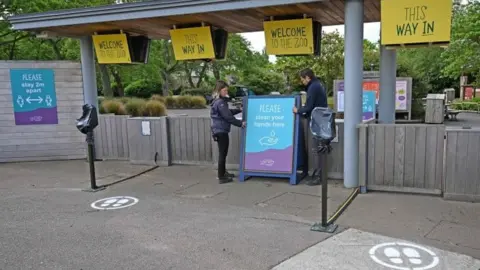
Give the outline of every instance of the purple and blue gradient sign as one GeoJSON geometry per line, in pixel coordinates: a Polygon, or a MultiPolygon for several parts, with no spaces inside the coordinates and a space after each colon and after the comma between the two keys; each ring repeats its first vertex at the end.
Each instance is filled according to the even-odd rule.
{"type": "Polygon", "coordinates": [[[284,98],[268,98],[248,99],[248,110],[246,119],[247,125],[246,131],[243,170],[253,172],[278,173],[288,174],[293,172],[294,154],[295,122],[295,116],[292,112],[292,109],[295,105],[295,97],[286,97],[284,98]]]}
{"type": "Polygon", "coordinates": [[[55,86],[54,71],[51,69],[10,69],[10,76],[12,92],[12,99],[16,125],[30,125],[53,124],[58,124],[57,103],[55,86]]]}

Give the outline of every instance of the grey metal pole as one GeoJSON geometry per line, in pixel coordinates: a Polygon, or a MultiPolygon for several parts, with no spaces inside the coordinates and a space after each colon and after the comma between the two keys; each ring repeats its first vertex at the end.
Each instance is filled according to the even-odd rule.
{"type": "Polygon", "coordinates": [[[396,51],[387,49],[383,46],[381,46],[380,50],[380,83],[379,112],[379,122],[385,124],[393,124],[395,121],[396,88],[396,51]]]}
{"type": "MultiPolygon", "coordinates": [[[[94,52],[93,41],[91,36],[85,36],[80,39],[81,59],[82,75],[83,85],[84,103],[93,105],[97,110],[98,114],[98,97],[96,81],[95,61],[94,52]]],[[[93,149],[93,154],[88,156],[89,160],[93,156],[93,160],[96,160],[96,155],[94,149],[94,138],[95,137],[91,136],[89,145],[89,147],[93,149]]]]}
{"type": "Polygon", "coordinates": [[[97,102],[98,98],[96,82],[95,62],[94,53],[93,42],[91,36],[85,36],[80,39],[81,59],[83,86],[84,100],[85,104],[90,104],[94,106],[98,109],[98,105],[97,102]]]}
{"type": "Polygon", "coordinates": [[[344,187],[349,188],[358,187],[359,183],[358,176],[358,138],[357,125],[362,122],[362,102],[363,92],[362,88],[363,74],[363,32],[364,0],[345,0],[345,58],[344,71],[345,75],[344,126],[344,187]]]}

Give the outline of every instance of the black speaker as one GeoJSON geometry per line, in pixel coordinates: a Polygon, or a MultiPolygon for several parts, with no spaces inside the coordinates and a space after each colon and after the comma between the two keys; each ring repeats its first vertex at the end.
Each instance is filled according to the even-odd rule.
{"type": "Polygon", "coordinates": [[[223,59],[226,57],[226,53],[228,41],[228,33],[226,30],[222,29],[219,28],[212,31],[213,47],[214,45],[215,57],[217,59],[223,59]]]}
{"type": "Polygon", "coordinates": [[[147,36],[127,36],[128,43],[129,47],[130,55],[132,63],[141,63],[145,64],[148,63],[148,59],[151,41],[147,36]]]}
{"type": "Polygon", "coordinates": [[[314,51],[314,55],[319,56],[321,53],[321,49],[322,31],[322,25],[321,23],[317,21],[313,21],[313,33],[314,51]]]}

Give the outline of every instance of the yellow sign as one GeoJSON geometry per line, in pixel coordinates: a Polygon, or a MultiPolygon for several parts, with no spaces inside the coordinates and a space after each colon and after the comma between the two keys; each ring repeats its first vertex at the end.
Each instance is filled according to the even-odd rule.
{"type": "Polygon", "coordinates": [[[397,45],[408,44],[431,43],[449,43],[451,32],[452,4],[452,0],[381,0],[381,41],[382,45],[397,45]]]}
{"type": "Polygon", "coordinates": [[[131,63],[131,60],[129,48],[126,35],[124,34],[111,34],[107,35],[92,35],[97,58],[100,64],[118,64],[131,63]]]}
{"type": "Polygon", "coordinates": [[[313,24],[312,19],[297,19],[295,20],[269,21],[264,21],[264,29],[266,44],[266,48],[267,54],[274,55],[291,55],[314,54],[313,24]]]}
{"type": "Polygon", "coordinates": [[[180,29],[176,29],[170,30],[170,33],[173,47],[176,60],[190,60],[207,59],[211,59],[215,58],[215,55],[211,30],[209,26],[203,27],[188,28],[180,29]]]}

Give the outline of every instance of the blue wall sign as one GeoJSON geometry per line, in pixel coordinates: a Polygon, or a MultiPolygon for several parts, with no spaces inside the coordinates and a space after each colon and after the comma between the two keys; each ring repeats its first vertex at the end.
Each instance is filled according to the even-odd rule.
{"type": "Polygon", "coordinates": [[[363,91],[363,109],[362,120],[367,120],[375,118],[376,114],[376,92],[374,91],[363,91]]]}
{"type": "Polygon", "coordinates": [[[16,125],[58,124],[57,103],[55,86],[54,71],[51,69],[10,69],[10,76],[12,92],[12,99],[16,125]]]}
{"type": "Polygon", "coordinates": [[[246,177],[253,176],[276,177],[283,177],[290,178],[290,184],[297,184],[297,152],[299,121],[298,117],[292,111],[293,107],[299,104],[300,98],[292,96],[249,96],[244,105],[244,119],[246,119],[247,126],[243,132],[240,171],[240,181],[244,181],[246,177]]]}

